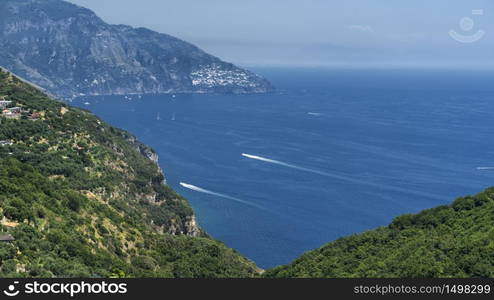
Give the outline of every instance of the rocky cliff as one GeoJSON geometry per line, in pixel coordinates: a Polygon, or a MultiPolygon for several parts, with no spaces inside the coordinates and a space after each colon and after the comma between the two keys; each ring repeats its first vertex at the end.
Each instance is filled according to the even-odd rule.
{"type": "Polygon", "coordinates": [[[89,10],[61,0],[1,0],[0,5],[0,64],[15,73],[63,98],[71,98],[83,95],[160,93],[264,93],[272,90],[270,83],[257,75],[206,53],[197,47],[174,37],[142,28],[135,28],[123,25],[110,25],[106,23],[89,10]]]}

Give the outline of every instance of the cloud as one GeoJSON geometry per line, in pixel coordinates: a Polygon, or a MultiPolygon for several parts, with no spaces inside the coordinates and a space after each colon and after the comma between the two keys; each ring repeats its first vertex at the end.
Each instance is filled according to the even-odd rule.
{"type": "Polygon", "coordinates": [[[349,28],[348,29],[353,31],[357,31],[373,33],[374,31],[372,27],[368,25],[351,25],[347,27],[349,28]]]}

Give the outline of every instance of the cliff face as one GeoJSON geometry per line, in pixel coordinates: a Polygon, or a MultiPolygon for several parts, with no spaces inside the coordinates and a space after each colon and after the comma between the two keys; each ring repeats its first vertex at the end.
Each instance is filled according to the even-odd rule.
{"type": "Polygon", "coordinates": [[[104,22],[91,11],[60,0],[1,0],[0,8],[0,64],[60,97],[70,98],[82,95],[153,93],[264,93],[272,90],[270,83],[256,74],[222,61],[218,58],[208,54],[193,45],[168,35],[141,28],[134,28],[122,25],[110,25],[104,22]]]}
{"type": "MultiPolygon", "coordinates": [[[[193,237],[197,237],[205,235],[204,233],[198,225],[196,219],[196,215],[188,215],[182,222],[178,222],[174,218],[166,232],[173,235],[185,235],[193,237]]],[[[167,185],[165,174],[159,164],[159,157],[153,149],[146,145],[140,142],[133,136],[124,136],[129,144],[133,145],[136,150],[142,155],[151,161],[158,168],[158,172],[163,178],[162,184],[167,185]]],[[[155,203],[157,200],[157,193],[151,193],[146,197],[150,203],[155,203]]],[[[165,227],[161,229],[165,232],[165,227]]]]}
{"type": "Polygon", "coordinates": [[[105,277],[114,276],[137,277],[248,277],[256,274],[255,265],[221,243],[208,238],[197,225],[193,211],[188,202],[164,183],[164,174],[157,164],[157,156],[153,150],[139,142],[129,133],[109,126],[90,113],[51,99],[32,86],[10,74],[0,70],[0,99],[8,100],[7,107],[19,107],[11,112],[0,115],[0,232],[12,235],[16,240],[10,245],[0,244],[0,277],[105,277]]]}

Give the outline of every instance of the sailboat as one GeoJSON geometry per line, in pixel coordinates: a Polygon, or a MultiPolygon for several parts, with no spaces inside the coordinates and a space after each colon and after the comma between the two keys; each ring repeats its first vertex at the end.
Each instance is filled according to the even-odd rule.
{"type": "Polygon", "coordinates": [[[173,113],[172,118],[172,119],[170,120],[175,121],[176,117],[175,119],[175,113],[173,113]]]}
{"type": "Polygon", "coordinates": [[[161,119],[159,111],[157,115],[157,120],[160,121],[161,119]]]}

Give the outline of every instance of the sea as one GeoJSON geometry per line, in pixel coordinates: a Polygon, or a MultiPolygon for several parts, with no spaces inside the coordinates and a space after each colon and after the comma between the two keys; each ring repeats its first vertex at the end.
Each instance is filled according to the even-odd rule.
{"type": "Polygon", "coordinates": [[[91,111],[114,126],[127,130],[157,151],[169,185],[189,200],[197,215],[199,224],[214,238],[237,250],[264,269],[289,263],[304,253],[342,237],[367,231],[388,224],[397,216],[451,203],[458,197],[477,193],[494,184],[494,72],[478,70],[284,68],[256,68],[256,72],[270,80],[278,90],[269,94],[237,95],[203,94],[182,94],[79,97],[72,104],[91,111]]]}

